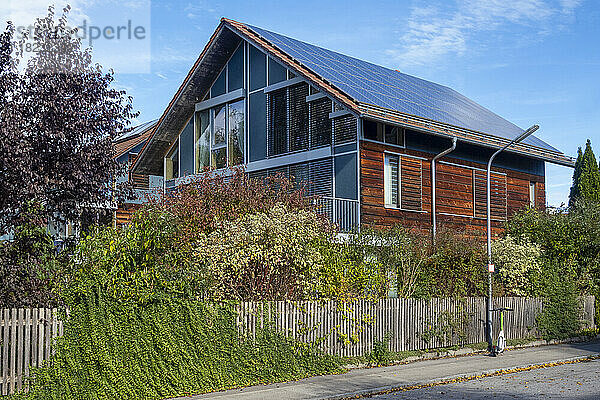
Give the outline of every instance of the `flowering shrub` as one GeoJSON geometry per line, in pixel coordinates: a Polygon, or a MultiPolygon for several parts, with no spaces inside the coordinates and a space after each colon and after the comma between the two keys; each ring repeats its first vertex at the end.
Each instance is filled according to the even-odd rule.
{"type": "Polygon", "coordinates": [[[318,239],[324,237],[332,239],[332,231],[328,223],[313,212],[302,210],[290,210],[282,204],[276,204],[272,209],[244,216],[232,221],[223,221],[219,227],[207,235],[203,234],[196,244],[194,256],[198,263],[207,265],[208,274],[211,284],[211,295],[223,299],[259,300],[304,299],[317,277],[316,267],[320,262],[320,254],[312,244],[318,239]]]}
{"type": "Polygon", "coordinates": [[[523,239],[521,243],[517,242],[512,236],[509,235],[504,238],[493,242],[492,249],[493,259],[498,268],[498,276],[504,287],[507,295],[516,296],[529,296],[533,295],[534,289],[534,275],[539,274],[541,270],[540,258],[542,253],[540,246],[532,243],[527,238],[523,239]]]}

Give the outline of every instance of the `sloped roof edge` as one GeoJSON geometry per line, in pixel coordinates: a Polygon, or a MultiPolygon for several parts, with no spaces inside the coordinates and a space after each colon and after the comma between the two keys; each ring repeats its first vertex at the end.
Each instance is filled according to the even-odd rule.
{"type": "MultiPolygon", "coordinates": [[[[470,141],[487,147],[500,148],[511,140],[482,132],[474,131],[440,122],[426,119],[413,115],[400,113],[396,111],[369,104],[359,102],[270,42],[246,24],[226,18],[222,18],[220,23],[185,78],[167,107],[153,129],[150,138],[143,147],[132,169],[137,172],[157,133],[161,128],[165,120],[177,102],[188,85],[215,41],[225,27],[265,51],[299,75],[310,81],[315,86],[329,95],[358,115],[374,118],[386,118],[393,122],[423,130],[428,130],[433,124],[437,126],[435,131],[439,130],[439,134],[446,135],[451,133],[461,139],[470,141]]],[[[567,166],[574,166],[574,160],[561,152],[537,147],[530,144],[520,144],[512,147],[512,152],[567,166]]],[[[170,144],[177,138],[169,138],[170,144]]]]}

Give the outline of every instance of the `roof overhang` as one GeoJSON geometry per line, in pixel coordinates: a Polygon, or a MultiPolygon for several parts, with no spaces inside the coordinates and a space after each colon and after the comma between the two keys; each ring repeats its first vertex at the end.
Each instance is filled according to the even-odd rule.
{"type": "MultiPolygon", "coordinates": [[[[402,113],[392,110],[363,103],[359,103],[359,108],[361,113],[361,117],[378,120],[395,124],[427,133],[450,138],[456,137],[458,140],[490,148],[499,149],[510,143],[509,139],[499,137],[446,124],[412,115],[402,113]]],[[[560,152],[556,152],[530,145],[526,145],[522,143],[513,144],[513,145],[506,151],[564,166],[570,167],[574,167],[575,163],[575,159],[567,156],[560,152]]]]}

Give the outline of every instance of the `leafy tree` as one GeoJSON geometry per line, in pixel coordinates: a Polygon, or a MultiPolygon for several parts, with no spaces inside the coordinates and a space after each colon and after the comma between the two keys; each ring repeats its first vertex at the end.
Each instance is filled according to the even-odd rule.
{"type": "Polygon", "coordinates": [[[93,63],[90,49],[83,50],[75,30],[67,26],[68,7],[63,10],[63,15],[56,19],[54,9],[49,7],[47,17],[36,19],[33,36],[29,39],[37,50],[22,68],[16,68],[24,59],[23,47],[24,39],[17,43],[13,41],[14,28],[10,23],[0,38],[0,168],[0,231],[7,232],[19,224],[23,216],[24,203],[32,201],[44,207],[45,217],[85,222],[108,210],[110,202],[130,195],[130,189],[126,183],[113,188],[113,178],[123,173],[125,167],[113,160],[112,140],[128,129],[130,119],[137,115],[132,110],[131,98],[122,91],[112,88],[113,72],[104,73],[101,66],[93,63]]]}
{"type": "Polygon", "coordinates": [[[569,200],[569,206],[573,206],[578,199],[582,199],[594,201],[600,201],[600,172],[598,164],[591,145],[591,142],[588,138],[585,150],[583,153],[580,147],[578,150],[578,155],[573,176],[573,184],[571,188],[569,200]]]}

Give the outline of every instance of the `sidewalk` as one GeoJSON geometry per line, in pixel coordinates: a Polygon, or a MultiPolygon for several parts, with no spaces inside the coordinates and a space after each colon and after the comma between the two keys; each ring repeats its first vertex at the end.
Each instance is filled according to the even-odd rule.
{"type": "Polygon", "coordinates": [[[398,387],[423,384],[457,377],[478,375],[502,369],[514,368],[565,360],[580,358],[600,354],[600,339],[591,342],[564,344],[521,349],[508,351],[503,355],[495,358],[484,355],[475,355],[462,357],[420,361],[408,364],[385,367],[352,370],[346,374],[314,377],[295,382],[290,382],[245,388],[189,397],[183,397],[178,400],[220,399],[251,400],[323,399],[341,399],[360,394],[374,393],[398,387]]]}

